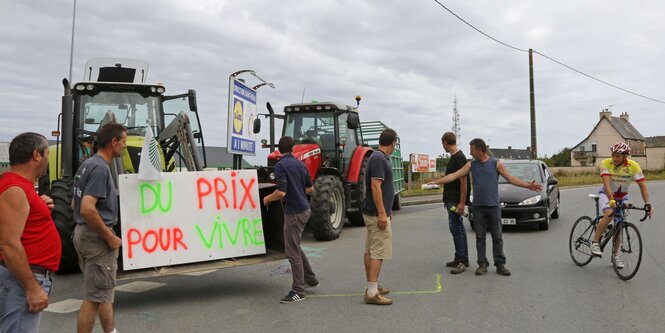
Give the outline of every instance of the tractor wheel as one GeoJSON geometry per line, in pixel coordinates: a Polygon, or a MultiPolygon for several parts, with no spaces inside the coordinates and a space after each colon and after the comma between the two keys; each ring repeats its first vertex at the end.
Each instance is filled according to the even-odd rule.
{"type": "Polygon", "coordinates": [[[351,225],[358,226],[365,226],[362,210],[363,201],[364,201],[366,193],[366,187],[365,178],[368,161],[369,157],[365,157],[362,162],[359,175],[358,183],[355,196],[352,192],[351,198],[356,198],[357,201],[351,203],[356,207],[350,207],[353,209],[347,213],[347,217],[351,225]]]}
{"type": "Polygon", "coordinates": [[[58,273],[73,273],[79,271],[78,259],[72,238],[75,226],[73,209],[71,207],[72,193],[72,179],[61,179],[53,182],[51,186],[51,196],[54,202],[54,207],[52,211],[52,217],[61,239],[62,249],[62,255],[59,267],[58,273]]]}
{"type": "Polygon", "coordinates": [[[316,180],[314,186],[315,191],[312,195],[311,200],[311,215],[309,223],[313,230],[314,236],[320,240],[333,240],[339,237],[343,224],[343,219],[345,210],[344,205],[345,201],[344,196],[344,191],[341,180],[338,177],[330,175],[321,175],[316,180]]]}
{"type": "Polygon", "coordinates": [[[398,192],[394,197],[394,201],[393,203],[392,210],[395,211],[401,210],[402,206],[400,194],[398,192]]]}

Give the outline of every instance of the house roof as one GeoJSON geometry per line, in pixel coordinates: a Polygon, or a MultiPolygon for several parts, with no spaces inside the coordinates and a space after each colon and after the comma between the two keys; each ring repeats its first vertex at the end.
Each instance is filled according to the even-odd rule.
{"type": "Polygon", "coordinates": [[[652,137],[647,137],[646,140],[646,147],[649,148],[661,147],[665,147],[665,136],[656,136],[652,137]]]}
{"type": "Polygon", "coordinates": [[[531,159],[531,151],[528,149],[514,149],[510,147],[506,149],[502,148],[490,148],[490,152],[494,158],[499,159],[505,159],[509,160],[516,159],[531,159]]]}
{"type": "Polygon", "coordinates": [[[624,140],[630,139],[635,140],[647,140],[630,122],[623,119],[619,117],[611,117],[601,117],[601,118],[594,127],[585,138],[572,148],[573,150],[588,140],[592,133],[596,130],[603,119],[607,119],[612,127],[616,129],[624,140]]]}
{"type": "Polygon", "coordinates": [[[645,138],[630,122],[618,117],[609,117],[610,124],[617,130],[624,139],[645,140],[645,138]]]}

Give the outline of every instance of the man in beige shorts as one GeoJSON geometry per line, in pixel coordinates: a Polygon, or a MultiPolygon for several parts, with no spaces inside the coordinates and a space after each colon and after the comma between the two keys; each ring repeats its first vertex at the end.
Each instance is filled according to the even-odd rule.
{"type": "Polygon", "coordinates": [[[74,219],[77,224],[73,234],[74,245],[78,254],[80,267],[83,272],[85,293],[77,323],[77,332],[92,332],[97,315],[105,333],[117,333],[114,322],[113,305],[117,268],[117,261],[121,240],[113,231],[113,227],[118,221],[118,195],[109,165],[115,157],[120,157],[122,152],[126,148],[127,130],[122,124],[110,123],[101,127],[98,132],[98,152],[83,162],[76,173],[73,188],[74,219]]]}
{"type": "Polygon", "coordinates": [[[391,129],[385,129],[381,134],[379,140],[379,149],[370,156],[367,166],[365,179],[366,193],[362,209],[367,231],[364,261],[368,286],[364,298],[365,304],[391,305],[393,301],[384,296],[389,290],[378,285],[378,280],[383,260],[392,258],[392,237],[391,220],[394,197],[393,177],[390,156],[395,148],[397,140],[397,133],[391,129]]]}

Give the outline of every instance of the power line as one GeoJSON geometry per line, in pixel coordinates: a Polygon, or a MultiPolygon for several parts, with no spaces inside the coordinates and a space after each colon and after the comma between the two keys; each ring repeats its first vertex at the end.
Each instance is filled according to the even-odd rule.
{"type": "MultiPolygon", "coordinates": [[[[583,72],[555,59],[537,51],[533,50],[533,52],[553,62],[569,69],[577,73],[587,77],[601,83],[611,87],[636,96],[655,102],[665,104],[665,101],[649,97],[632,91],[618,86],[583,72]]],[[[451,14],[464,23],[481,34],[490,39],[502,45],[515,50],[524,52],[528,52],[528,50],[516,47],[501,41],[493,37],[481,30],[477,28],[462,18],[444,5],[438,0],[434,0],[435,2],[451,14]]]]}

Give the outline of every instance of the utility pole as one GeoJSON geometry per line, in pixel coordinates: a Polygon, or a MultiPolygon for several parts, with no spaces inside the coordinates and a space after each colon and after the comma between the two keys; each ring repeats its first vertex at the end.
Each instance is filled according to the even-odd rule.
{"type": "Polygon", "coordinates": [[[455,94],[454,100],[453,117],[452,116],[453,124],[453,125],[451,129],[452,131],[455,135],[458,141],[460,138],[460,131],[459,118],[459,114],[457,106],[457,99],[455,94]]]}
{"type": "Polygon", "coordinates": [[[537,153],[536,130],[536,124],[535,101],[534,82],[533,59],[533,55],[532,57],[533,50],[529,48],[529,74],[530,96],[530,118],[531,140],[531,151],[532,159],[536,160],[538,156],[537,153]]]}

